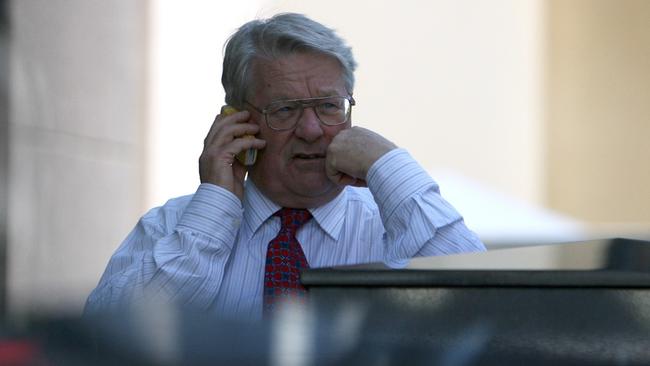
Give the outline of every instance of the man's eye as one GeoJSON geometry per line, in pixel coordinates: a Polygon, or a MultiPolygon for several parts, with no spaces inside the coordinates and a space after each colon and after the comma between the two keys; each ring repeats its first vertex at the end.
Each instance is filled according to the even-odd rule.
{"type": "Polygon", "coordinates": [[[295,108],[294,106],[286,105],[287,106],[283,106],[279,107],[277,111],[280,112],[289,112],[294,110],[295,108]]]}
{"type": "Polygon", "coordinates": [[[273,107],[271,111],[271,113],[290,113],[294,111],[295,111],[296,108],[295,105],[288,104],[286,105],[278,105],[273,107]]]}
{"type": "Polygon", "coordinates": [[[318,105],[318,110],[322,113],[336,113],[340,111],[341,107],[339,103],[329,102],[323,102],[318,105]]]}

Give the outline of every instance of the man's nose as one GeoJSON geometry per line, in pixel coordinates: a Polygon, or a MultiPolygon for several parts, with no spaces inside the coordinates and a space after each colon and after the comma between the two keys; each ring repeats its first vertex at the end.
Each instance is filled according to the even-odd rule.
{"type": "Polygon", "coordinates": [[[315,111],[312,107],[306,107],[303,111],[302,115],[297,124],[295,131],[295,135],[307,141],[314,141],[320,137],[324,134],[323,127],[315,111]]]}

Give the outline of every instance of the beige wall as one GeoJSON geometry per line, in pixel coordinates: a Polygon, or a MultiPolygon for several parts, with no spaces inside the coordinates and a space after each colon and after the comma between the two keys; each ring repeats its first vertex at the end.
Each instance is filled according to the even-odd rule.
{"type": "Polygon", "coordinates": [[[142,213],[142,142],[145,105],[143,81],[146,1],[28,0],[11,2],[12,43],[11,48],[10,146],[8,262],[9,310],[13,313],[46,310],[78,311],[91,288],[95,285],[108,257],[142,213]]]}
{"type": "Polygon", "coordinates": [[[548,2],[548,86],[547,90],[548,116],[547,130],[548,138],[548,202],[551,207],[594,223],[642,223],[646,232],[650,232],[650,0],[555,0],[548,2]]]}

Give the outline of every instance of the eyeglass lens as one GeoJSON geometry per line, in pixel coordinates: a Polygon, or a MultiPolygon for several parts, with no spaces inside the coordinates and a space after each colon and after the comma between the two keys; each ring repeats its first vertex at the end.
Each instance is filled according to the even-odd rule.
{"type": "Polygon", "coordinates": [[[286,101],[279,101],[271,103],[265,110],[268,123],[272,128],[281,129],[288,129],[293,127],[298,121],[302,115],[304,108],[313,107],[319,120],[326,125],[338,125],[346,122],[350,113],[351,105],[350,101],[344,97],[332,97],[310,101],[308,100],[286,101]]]}

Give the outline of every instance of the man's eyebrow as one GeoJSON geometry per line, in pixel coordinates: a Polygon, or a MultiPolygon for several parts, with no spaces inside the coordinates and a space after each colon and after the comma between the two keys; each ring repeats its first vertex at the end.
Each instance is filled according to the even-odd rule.
{"type": "Polygon", "coordinates": [[[324,89],[316,91],[315,95],[307,96],[302,95],[300,96],[291,96],[287,94],[278,94],[273,96],[272,99],[273,101],[284,100],[288,100],[305,99],[322,97],[339,96],[345,96],[349,93],[342,93],[335,89],[324,89]]]}
{"type": "Polygon", "coordinates": [[[342,93],[340,93],[339,90],[338,90],[334,88],[330,89],[329,88],[327,89],[321,89],[317,90],[317,94],[319,94],[319,96],[329,96],[346,95],[347,93],[348,92],[342,93]]]}

